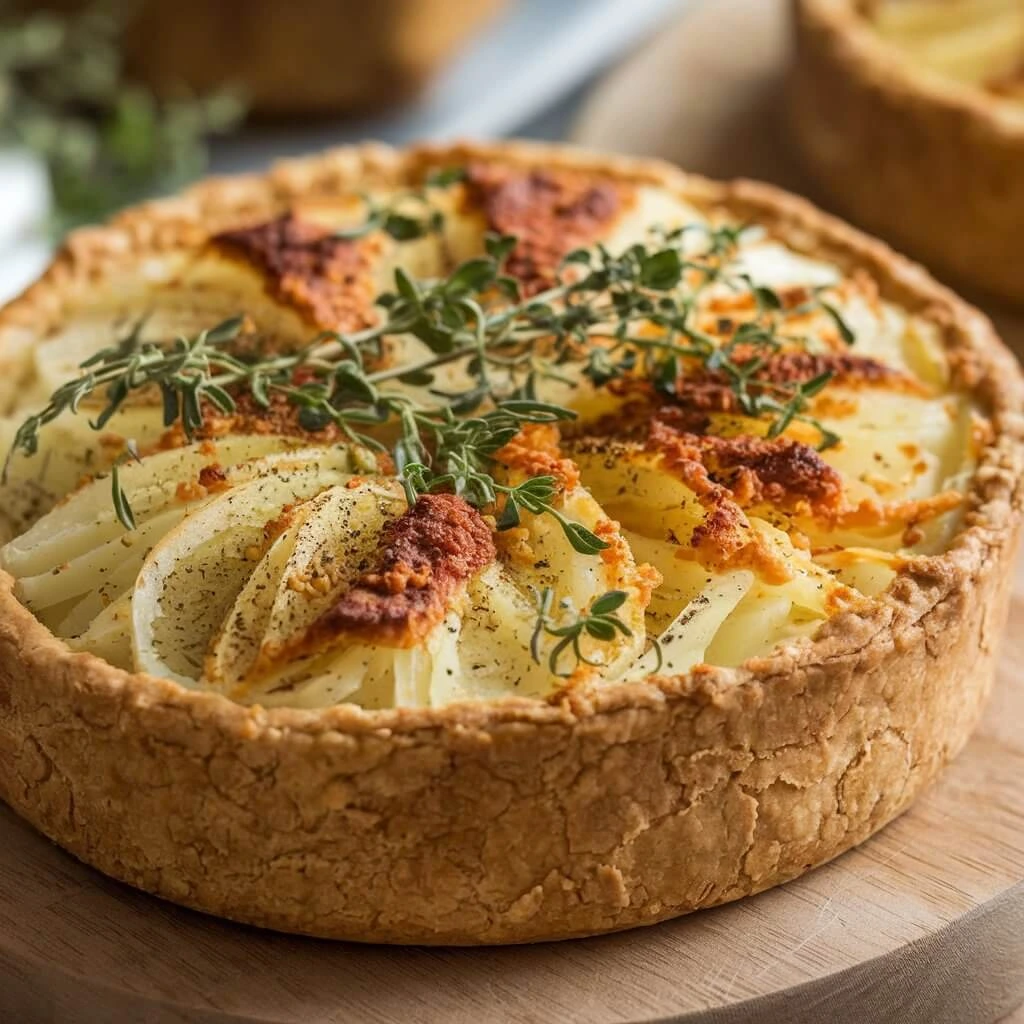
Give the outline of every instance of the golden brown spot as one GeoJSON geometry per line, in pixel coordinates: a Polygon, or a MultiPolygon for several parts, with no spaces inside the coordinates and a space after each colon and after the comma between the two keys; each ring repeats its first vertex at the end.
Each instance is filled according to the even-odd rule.
{"type": "Polygon", "coordinates": [[[521,432],[495,454],[495,460],[510,470],[520,473],[525,477],[553,476],[561,490],[571,490],[579,484],[579,470],[572,460],[563,456],[559,443],[560,439],[558,428],[550,424],[525,424],[521,432]]]}
{"type": "Polygon", "coordinates": [[[196,481],[191,480],[179,482],[175,490],[177,500],[185,503],[197,501],[201,500],[207,496],[207,491],[201,484],[196,481]]]}
{"type": "Polygon", "coordinates": [[[287,530],[289,529],[295,520],[297,505],[289,504],[282,507],[278,515],[263,526],[263,544],[267,547],[287,530]]]}
{"type": "MultiPolygon", "coordinates": [[[[606,385],[608,391],[623,400],[624,407],[602,420],[600,429],[621,436],[631,433],[655,416],[683,430],[696,433],[706,433],[712,415],[743,415],[736,393],[725,371],[707,369],[691,361],[683,370],[675,384],[675,393],[669,396],[657,391],[650,381],[634,377],[617,378],[606,385]]],[[[810,381],[826,372],[832,374],[830,383],[852,389],[880,387],[911,394],[928,395],[929,391],[921,382],[872,358],[843,353],[784,352],[769,356],[752,379],[761,385],[795,385],[810,381]]],[[[814,409],[820,415],[856,412],[856,401],[848,396],[836,396],[825,391],[821,409],[814,409]]],[[[747,354],[738,346],[732,357],[739,364],[757,357],[753,349],[747,354]]]]}
{"type": "Polygon", "coordinates": [[[807,445],[785,438],[768,439],[746,435],[726,438],[684,432],[659,419],[652,422],[647,441],[648,450],[662,455],[667,466],[676,472],[699,497],[714,494],[714,487],[723,487],[732,501],[742,508],[765,504],[790,512],[822,514],[839,508],[842,502],[842,481],[838,472],[824,461],[817,451],[807,445]]]}
{"type": "Polygon", "coordinates": [[[520,170],[496,164],[474,163],[468,168],[466,182],[469,207],[482,210],[489,230],[502,234],[516,236],[518,242],[506,265],[508,273],[520,280],[526,294],[535,294],[552,283],[562,259],[575,248],[591,245],[606,234],[630,194],[626,185],[579,171],[520,170]]]}
{"type": "Polygon", "coordinates": [[[372,259],[380,244],[373,237],[356,241],[336,237],[331,231],[287,213],[273,221],[220,233],[211,239],[211,246],[221,254],[252,266],[262,275],[267,294],[289,305],[315,327],[327,330],[354,331],[371,325],[376,319],[374,304],[376,288],[372,273],[372,259]]]}
{"type": "Polygon", "coordinates": [[[352,634],[368,642],[403,648],[415,646],[442,620],[455,594],[481,569],[496,558],[492,534],[478,512],[459,497],[448,494],[426,494],[385,528],[375,569],[362,575],[338,601],[314,623],[299,643],[304,651],[315,650],[352,634]]]}
{"type": "Polygon", "coordinates": [[[949,490],[929,497],[885,504],[868,499],[863,500],[855,506],[844,506],[828,518],[830,525],[839,529],[852,529],[912,527],[953,510],[962,504],[963,496],[960,492],[949,490]]]}
{"type": "Polygon", "coordinates": [[[226,471],[219,464],[212,464],[204,467],[200,470],[198,481],[200,487],[209,493],[217,493],[229,488],[226,471]]]}

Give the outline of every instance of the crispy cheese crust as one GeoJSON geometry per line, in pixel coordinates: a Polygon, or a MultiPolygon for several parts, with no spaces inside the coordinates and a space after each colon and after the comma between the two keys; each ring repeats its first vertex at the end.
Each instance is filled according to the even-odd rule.
{"type": "Polygon", "coordinates": [[[519,279],[526,294],[535,294],[551,283],[562,258],[573,249],[595,242],[630,199],[632,190],[617,180],[571,170],[521,169],[499,163],[476,161],[467,166],[468,208],[481,212],[489,229],[499,234],[516,236],[519,242],[508,263],[508,272],[519,279]]]}
{"type": "MultiPolygon", "coordinates": [[[[227,229],[279,214],[291,201],[359,183],[417,180],[425,168],[492,160],[528,176],[534,169],[589,175],[625,190],[647,182],[763,223],[797,248],[873,274],[885,298],[930,315],[955,359],[956,373],[991,412],[992,434],[980,451],[964,527],[945,554],[912,559],[884,595],[833,615],[811,644],[788,645],[735,669],[700,666],[685,675],[566,690],[554,701],[467,702],[436,708],[365,711],[350,705],[312,711],[247,707],[159,679],[126,673],[89,654],[73,654],[15,599],[11,577],[0,573],[0,796],[55,841],[112,876],[192,907],[268,927],[362,941],[468,944],[556,939],[648,924],[769,888],[849,849],[904,810],[967,740],[990,686],[1017,540],[1021,494],[1022,387],[1019,372],[983,317],[886,248],[793,198],[760,185],[714,185],[663,165],[517,144],[392,151],[371,146],[281,165],[267,176],[210,181],[178,198],[129,211],[109,226],[74,235],[45,277],[3,313],[0,328],[14,381],[31,339],[59,320],[65,301],[115,266],[195,242],[212,223],[227,229]]],[[[705,451],[682,435],[714,485],[744,493],[794,478],[810,505],[829,504],[828,476],[804,453],[788,448],[705,451]]],[[[450,508],[468,538],[476,526],[450,508]]],[[[394,578],[400,589],[416,582],[404,571],[394,578]]]]}
{"type": "Polygon", "coordinates": [[[333,637],[355,634],[366,640],[404,647],[416,645],[443,617],[454,592],[465,585],[476,572],[494,560],[496,553],[491,531],[478,511],[453,494],[427,494],[384,528],[377,566],[362,575],[339,601],[314,622],[303,638],[303,644],[319,649],[333,637]]]}
{"type": "Polygon", "coordinates": [[[338,238],[335,234],[288,212],[269,221],[219,233],[211,239],[211,248],[258,270],[272,295],[295,307],[314,328],[354,331],[372,324],[376,319],[374,307],[375,287],[369,272],[372,243],[338,238]]]}

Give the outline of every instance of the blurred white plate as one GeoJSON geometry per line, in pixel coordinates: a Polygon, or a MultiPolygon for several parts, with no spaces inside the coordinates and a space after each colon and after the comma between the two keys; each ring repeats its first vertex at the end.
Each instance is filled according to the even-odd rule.
{"type": "Polygon", "coordinates": [[[49,248],[41,234],[41,226],[45,221],[50,205],[49,187],[44,169],[36,160],[26,153],[0,149],[0,302],[19,291],[38,275],[49,256],[49,248]]]}

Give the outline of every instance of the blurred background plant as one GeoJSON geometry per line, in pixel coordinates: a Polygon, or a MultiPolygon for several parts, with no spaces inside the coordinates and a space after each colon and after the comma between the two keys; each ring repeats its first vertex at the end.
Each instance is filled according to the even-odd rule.
{"type": "Polygon", "coordinates": [[[7,0],[0,0],[0,144],[29,150],[45,163],[53,200],[52,230],[57,235],[80,223],[101,219],[120,206],[176,187],[204,172],[208,159],[207,138],[233,130],[241,122],[245,107],[236,91],[223,90],[204,96],[186,95],[161,98],[126,74],[121,38],[135,5],[130,2],[100,0],[70,13],[20,9],[7,0]]]}

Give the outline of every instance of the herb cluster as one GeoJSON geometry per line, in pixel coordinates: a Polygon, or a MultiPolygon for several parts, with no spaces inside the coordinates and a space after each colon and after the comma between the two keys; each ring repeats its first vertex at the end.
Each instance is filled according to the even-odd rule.
{"type": "MultiPolygon", "coordinates": [[[[457,493],[473,506],[494,513],[499,531],[518,526],[523,512],[555,517],[575,551],[594,555],[608,544],[560,510],[558,482],[548,475],[507,483],[495,455],[527,425],[572,420],[575,412],[539,398],[544,380],[573,382],[570,367],[599,387],[616,378],[643,378],[670,396],[693,368],[719,374],[728,384],[741,412],[768,422],[767,436],[779,436],[795,419],[815,426],[823,449],[839,440],[808,413],[811,401],[831,379],[827,373],[805,382],[775,383],[757,373],[774,352],[807,341],[785,334],[787,315],[779,295],[734,270],[742,228],[697,226],[656,233],[649,244],[639,243],[616,255],[602,245],[570,253],[549,289],[529,298],[504,268],[517,239],[489,235],[483,255],[460,264],[447,278],[416,280],[397,268],[392,291],[379,296],[380,322],[355,333],[322,333],[298,351],[251,357],[238,343],[247,322],[242,316],[170,344],[144,340],[141,322],[129,336],[82,363],[83,374],[55,391],[46,407],[21,424],[11,452],[36,453],[41,428],[65,412],[77,413],[89,396],[103,395],[102,405],[90,425],[99,431],[136,392],[159,392],[165,426],[180,425],[191,440],[211,413],[232,414],[243,395],[265,409],[276,399],[295,406],[300,426],[313,432],[334,424],[348,440],[391,455],[410,503],[426,492],[457,493]],[[754,317],[731,326],[727,337],[713,337],[699,329],[700,296],[714,283],[753,297],[754,317]],[[422,343],[423,357],[393,366],[382,360],[388,338],[411,337],[422,343]],[[689,244],[694,231],[705,235],[703,246],[689,244]]],[[[630,630],[616,615],[626,596],[615,590],[596,600],[585,614],[552,616],[553,591],[539,595],[533,654],[544,634],[558,638],[549,660],[552,673],[564,676],[562,660],[571,655],[583,663],[582,639],[610,640],[630,630]]],[[[387,207],[368,202],[366,223],[348,237],[382,230],[401,241],[419,237],[442,226],[424,190],[387,207]]],[[[818,309],[829,316],[848,345],[855,339],[837,311],[816,291],[801,312],[818,309]]],[[[112,475],[113,502],[123,525],[132,529],[134,520],[116,468],[112,475]]],[[[458,171],[443,173],[442,186],[458,179],[458,171]]]]}
{"type": "MultiPolygon", "coordinates": [[[[541,640],[545,634],[558,640],[548,655],[548,666],[551,673],[559,678],[568,678],[580,664],[599,666],[604,663],[589,660],[583,651],[582,642],[587,637],[602,643],[612,642],[618,633],[627,638],[634,635],[627,624],[619,617],[618,612],[627,599],[627,593],[619,590],[609,591],[594,600],[586,612],[577,611],[569,599],[563,598],[559,603],[559,615],[554,615],[555,594],[553,588],[547,587],[536,594],[536,621],[530,644],[531,655],[538,665],[541,661],[541,640]],[[573,660],[567,669],[563,663],[570,654],[573,660]]],[[[660,646],[656,639],[653,646],[659,660],[655,672],[661,667],[662,659],[660,646]]]]}
{"type": "MultiPolygon", "coordinates": [[[[795,419],[817,426],[824,448],[838,440],[806,413],[810,401],[828,383],[829,374],[793,384],[764,383],[756,376],[766,357],[789,341],[780,331],[782,301],[770,289],[726,276],[740,239],[737,228],[701,228],[664,233],[653,246],[637,244],[616,256],[603,246],[571,253],[556,283],[538,296],[523,299],[518,282],[502,272],[515,238],[489,236],[484,255],[461,264],[446,278],[418,282],[397,268],[394,291],[379,296],[380,323],[352,334],[323,334],[296,352],[248,360],[232,351],[245,323],[241,317],[170,345],[141,340],[141,323],[126,339],[85,361],[83,375],[58,389],[44,409],[27,420],[17,432],[13,449],[35,453],[40,428],[66,411],[77,412],[86,397],[102,391],[106,402],[91,426],[101,430],[133,392],[156,387],[162,396],[165,425],[180,422],[190,439],[201,427],[208,408],[227,415],[236,409],[236,394],[247,392],[266,408],[274,391],[298,407],[301,426],[312,431],[335,424],[350,440],[381,450],[374,428],[397,424],[400,435],[390,449],[410,500],[429,490],[449,490],[478,507],[497,506],[502,529],[518,524],[520,510],[556,515],[576,550],[592,552],[606,547],[593,533],[565,519],[555,508],[555,482],[546,476],[511,487],[494,479],[494,455],[526,424],[574,419],[573,411],[538,399],[539,384],[546,378],[565,380],[565,364],[584,362],[583,373],[598,386],[623,375],[642,376],[671,393],[691,362],[724,373],[744,414],[771,419],[768,436],[778,436],[795,419]],[[699,295],[715,280],[752,290],[760,314],[723,341],[702,333],[694,324],[699,295]],[[405,335],[419,339],[430,354],[416,362],[372,371],[368,356],[380,355],[385,338],[405,335]],[[684,256],[682,241],[688,230],[708,231],[708,245],[698,256],[684,256]],[[453,391],[437,386],[438,370],[457,363],[466,384],[453,391]],[[415,392],[386,386],[391,382],[413,387],[415,392]],[[683,286],[688,271],[697,283],[683,286]]],[[[369,217],[385,230],[393,211],[374,208],[369,217]]]]}

